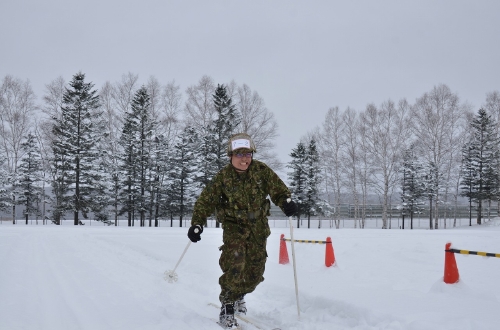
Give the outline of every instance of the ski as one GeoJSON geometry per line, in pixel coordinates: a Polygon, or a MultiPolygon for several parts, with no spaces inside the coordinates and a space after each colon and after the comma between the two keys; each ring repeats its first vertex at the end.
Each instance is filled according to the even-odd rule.
{"type": "MultiPolygon", "coordinates": [[[[244,328],[241,324],[238,324],[238,325],[229,329],[229,330],[245,330],[245,326],[244,328]]],[[[222,328],[224,329],[228,329],[228,328],[223,325],[219,323],[220,322],[214,319],[212,319],[214,322],[222,328]]]]}
{"type": "MultiPolygon", "coordinates": [[[[261,325],[255,321],[248,317],[244,315],[239,314],[235,314],[235,317],[239,320],[248,324],[258,329],[259,330],[282,330],[279,328],[271,328],[265,327],[261,325]]],[[[220,309],[220,305],[219,307],[218,305],[213,303],[209,303],[209,305],[214,307],[218,309],[220,309]]],[[[241,327],[241,323],[239,326],[241,327]]]]}

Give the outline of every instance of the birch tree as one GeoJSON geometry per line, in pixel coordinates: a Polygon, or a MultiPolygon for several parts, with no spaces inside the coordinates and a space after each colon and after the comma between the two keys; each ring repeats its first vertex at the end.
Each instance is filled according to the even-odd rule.
{"type": "Polygon", "coordinates": [[[421,155],[427,160],[427,163],[433,163],[437,170],[440,176],[443,176],[442,186],[437,187],[437,192],[434,215],[435,228],[439,228],[438,215],[438,207],[440,203],[446,203],[450,187],[448,183],[451,179],[451,172],[458,169],[458,162],[454,161],[459,158],[461,145],[458,142],[461,135],[460,127],[461,123],[465,118],[468,108],[466,104],[461,104],[458,95],[451,92],[448,86],[442,84],[435,87],[429,92],[421,96],[411,108],[411,118],[412,132],[418,142],[416,146],[419,150],[421,155]]]}
{"type": "MultiPolygon", "coordinates": [[[[186,90],[187,98],[184,110],[184,125],[193,127],[196,131],[198,137],[201,144],[200,149],[203,150],[210,150],[209,128],[215,119],[216,115],[213,99],[216,87],[211,77],[207,76],[203,76],[200,80],[197,85],[191,86],[186,90]]],[[[201,166],[199,170],[200,174],[198,180],[199,188],[203,188],[214,173],[209,162],[200,161],[201,166]]]]}
{"type": "MultiPolygon", "coordinates": [[[[325,117],[323,124],[323,132],[320,144],[320,153],[322,161],[324,165],[325,180],[327,181],[327,184],[333,186],[334,206],[336,211],[334,214],[334,223],[337,230],[340,226],[340,218],[339,213],[341,201],[342,185],[342,150],[345,145],[345,136],[343,123],[340,111],[338,107],[334,107],[329,109],[325,117]]],[[[332,227],[332,223],[330,223],[330,227],[332,227]]]]}
{"type": "Polygon", "coordinates": [[[369,141],[367,137],[367,132],[368,128],[364,126],[358,116],[358,123],[357,128],[359,145],[358,146],[358,165],[357,170],[360,184],[359,184],[361,192],[361,220],[363,229],[366,221],[366,217],[367,201],[370,187],[373,186],[373,181],[374,169],[371,165],[371,159],[370,152],[369,141]]]}
{"type": "MultiPolygon", "coordinates": [[[[0,146],[2,155],[5,160],[6,169],[9,174],[11,187],[15,187],[18,182],[17,168],[23,155],[22,144],[24,139],[32,129],[34,113],[37,108],[34,102],[36,98],[29,81],[22,81],[7,74],[4,78],[0,87],[0,146]]],[[[11,192],[12,218],[13,223],[15,224],[16,205],[17,193],[14,189],[11,192]]]]}
{"type": "Polygon", "coordinates": [[[159,81],[152,75],[148,80],[146,86],[147,92],[150,98],[150,113],[151,117],[158,123],[161,119],[162,113],[162,94],[163,90],[161,85],[159,81]]]}
{"type": "Polygon", "coordinates": [[[122,75],[121,81],[114,84],[113,97],[118,107],[118,113],[122,116],[129,111],[136,91],[138,88],[138,75],[129,72],[129,73],[122,75]]]}
{"type": "Polygon", "coordinates": [[[258,151],[255,156],[258,159],[263,161],[276,171],[281,170],[283,167],[281,160],[277,158],[274,148],[276,147],[275,141],[278,134],[278,124],[273,114],[266,106],[264,100],[256,91],[252,91],[248,85],[244,84],[235,88],[234,82],[232,88],[227,93],[233,98],[241,118],[240,132],[246,133],[250,135],[257,147],[258,151]]]}
{"type": "MultiPolygon", "coordinates": [[[[345,184],[349,191],[354,202],[354,226],[356,229],[358,220],[360,217],[360,206],[358,189],[359,181],[358,175],[359,173],[360,165],[358,161],[359,157],[359,144],[360,146],[357,114],[353,109],[348,107],[342,116],[342,121],[344,129],[345,138],[345,142],[342,150],[342,154],[341,158],[344,165],[344,173],[343,177],[345,184]]],[[[364,229],[364,219],[361,220],[360,227],[364,229]]]]}
{"type": "Polygon", "coordinates": [[[382,229],[388,229],[388,210],[391,191],[398,180],[398,165],[402,151],[405,147],[406,137],[408,133],[407,126],[407,118],[409,111],[409,106],[405,99],[399,101],[397,105],[390,100],[385,102],[378,108],[373,104],[368,105],[365,111],[360,116],[362,122],[366,132],[367,143],[369,147],[371,159],[371,166],[376,172],[374,179],[374,186],[379,193],[382,201],[382,229]]]}
{"type": "Polygon", "coordinates": [[[121,111],[115,98],[117,94],[116,87],[107,80],[99,91],[99,96],[103,120],[106,134],[102,141],[102,147],[105,152],[105,156],[102,161],[106,164],[107,170],[106,172],[107,180],[110,184],[109,189],[110,204],[111,204],[114,221],[114,225],[118,226],[119,205],[118,205],[120,186],[121,175],[120,171],[119,156],[122,151],[122,149],[119,143],[119,138],[121,133],[123,120],[121,111]]]}
{"type": "Polygon", "coordinates": [[[159,134],[161,134],[167,142],[167,145],[171,146],[178,133],[181,128],[180,122],[182,107],[182,97],[179,86],[172,80],[163,87],[161,95],[161,115],[158,119],[159,129],[159,134]]]}
{"type": "MultiPolygon", "coordinates": [[[[497,136],[500,136],[500,91],[495,91],[487,93],[486,97],[486,101],[484,105],[483,104],[483,109],[490,115],[496,124],[496,130],[497,136]]],[[[497,210],[500,210],[500,197],[497,203],[497,210]]],[[[500,172],[500,166],[497,171],[500,172]]]]}
{"type": "Polygon", "coordinates": [[[196,85],[191,86],[186,89],[187,98],[184,109],[184,116],[185,126],[192,126],[199,132],[204,133],[204,131],[215,118],[215,110],[213,102],[213,96],[216,86],[212,78],[208,76],[203,76],[196,85]]]}
{"type": "MultiPolygon", "coordinates": [[[[52,205],[52,222],[56,224],[60,224],[62,214],[59,211],[61,208],[64,190],[63,183],[59,180],[62,169],[58,164],[57,158],[53,152],[53,144],[57,137],[53,131],[53,126],[55,122],[62,120],[62,114],[63,98],[66,86],[66,81],[60,76],[45,86],[45,92],[43,96],[44,103],[41,108],[46,117],[41,119],[36,127],[35,133],[40,149],[40,153],[44,179],[43,178],[42,214],[44,225],[46,218],[46,206],[47,202],[52,205]],[[45,194],[45,184],[49,182],[52,187],[52,195],[45,194]]],[[[58,160],[63,162],[63,159],[58,160]]],[[[65,156],[59,155],[64,158],[65,156]]]]}
{"type": "Polygon", "coordinates": [[[48,84],[45,85],[45,93],[42,97],[44,104],[41,108],[42,112],[49,118],[60,118],[62,114],[61,110],[63,103],[63,97],[66,85],[66,81],[61,75],[48,84]]]}

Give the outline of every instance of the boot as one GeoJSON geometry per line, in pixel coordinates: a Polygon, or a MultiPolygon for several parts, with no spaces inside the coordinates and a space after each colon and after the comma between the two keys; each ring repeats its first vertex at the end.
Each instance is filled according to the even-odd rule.
{"type": "Polygon", "coordinates": [[[244,299],[244,296],[242,296],[237,300],[235,301],[234,306],[234,310],[236,315],[242,314],[246,315],[247,312],[246,303],[244,299]]]}
{"type": "Polygon", "coordinates": [[[235,318],[234,313],[234,304],[232,303],[224,303],[221,308],[221,310],[219,318],[219,324],[227,329],[234,329],[238,327],[238,324],[235,318]]]}

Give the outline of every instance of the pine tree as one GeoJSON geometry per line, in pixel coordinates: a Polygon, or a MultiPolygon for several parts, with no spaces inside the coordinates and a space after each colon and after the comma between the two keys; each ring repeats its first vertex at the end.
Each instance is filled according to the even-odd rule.
{"type": "Polygon", "coordinates": [[[138,159],[138,174],[140,194],[137,201],[139,209],[141,226],[145,226],[145,215],[149,208],[148,196],[146,196],[146,190],[150,185],[151,177],[148,173],[153,170],[150,165],[151,163],[153,139],[156,124],[151,115],[151,102],[146,87],[142,86],[137,92],[132,102],[132,111],[135,115],[137,121],[138,143],[138,159]]]}
{"type": "Polygon", "coordinates": [[[56,118],[53,128],[53,132],[56,138],[53,142],[54,165],[58,167],[59,175],[55,184],[55,194],[60,199],[55,207],[58,218],[66,211],[74,211],[74,225],[82,224],[79,218],[80,213],[87,219],[89,211],[99,212],[103,204],[96,197],[102,193],[101,187],[104,185],[97,161],[101,155],[97,147],[103,133],[94,124],[101,121],[99,107],[99,97],[96,90],[92,90],[94,84],[85,82],[85,75],[81,72],[74,75],[69,87],[64,92],[61,118],[56,118]]]}
{"type": "Polygon", "coordinates": [[[39,184],[41,180],[41,168],[40,155],[36,144],[36,140],[34,135],[30,133],[24,143],[22,143],[21,147],[24,152],[24,156],[21,160],[21,163],[18,169],[19,175],[19,186],[21,193],[17,202],[25,207],[24,211],[26,224],[28,224],[29,215],[33,215],[40,216],[40,197],[42,192],[39,184]]]}
{"type": "Polygon", "coordinates": [[[438,229],[437,214],[437,197],[439,193],[439,188],[442,184],[443,179],[441,174],[437,166],[434,162],[430,162],[423,168],[424,175],[423,179],[424,185],[424,195],[428,198],[429,202],[429,229],[438,229]],[[434,228],[432,224],[433,212],[433,203],[436,203],[436,207],[435,209],[436,215],[436,219],[434,228]]]}
{"type": "MultiPolygon", "coordinates": [[[[197,132],[201,138],[201,151],[198,157],[203,157],[201,172],[197,179],[201,188],[205,187],[216,174],[228,163],[227,152],[227,146],[229,139],[239,125],[241,120],[231,99],[228,94],[225,85],[218,85],[213,96],[213,101],[215,112],[215,118],[203,132],[197,132]]],[[[219,227],[219,222],[216,222],[216,227],[219,227]]]]}
{"type": "Polygon", "coordinates": [[[232,99],[228,96],[226,86],[222,85],[218,85],[214,95],[213,94],[213,99],[216,117],[210,128],[211,136],[213,140],[211,146],[210,155],[211,153],[218,172],[227,164],[227,146],[230,136],[234,134],[237,127],[239,126],[241,119],[237,113],[236,108],[232,103],[232,99]]]}
{"type": "Polygon", "coordinates": [[[308,147],[306,153],[305,165],[306,179],[306,187],[304,197],[305,197],[302,209],[305,215],[307,215],[308,221],[308,228],[310,228],[310,217],[318,214],[319,202],[320,204],[318,193],[318,185],[320,180],[319,157],[315,139],[311,139],[308,147]]]}
{"type": "Polygon", "coordinates": [[[293,198],[296,203],[298,207],[297,218],[297,228],[300,228],[300,217],[304,212],[304,208],[307,198],[306,194],[307,180],[307,170],[306,166],[307,152],[306,148],[302,142],[298,142],[296,149],[295,147],[290,154],[291,162],[286,166],[292,170],[288,174],[290,184],[290,188],[293,198]]]}
{"type": "Polygon", "coordinates": [[[468,198],[469,204],[469,226],[473,225],[472,224],[472,202],[474,197],[473,192],[474,183],[476,175],[475,168],[475,164],[472,160],[472,145],[468,142],[463,145],[462,149],[462,153],[461,176],[460,184],[461,190],[461,196],[468,198]]]}
{"type": "Polygon", "coordinates": [[[405,150],[403,157],[403,162],[401,170],[401,186],[402,190],[401,197],[403,207],[402,224],[402,229],[404,229],[405,223],[405,215],[410,214],[410,229],[413,229],[413,215],[420,210],[421,201],[424,195],[425,183],[421,180],[424,174],[422,164],[418,162],[414,149],[413,144],[409,149],[405,150]]]}
{"type": "Polygon", "coordinates": [[[159,227],[159,216],[168,215],[169,213],[171,203],[169,189],[173,180],[170,176],[170,172],[172,167],[171,162],[173,149],[170,145],[171,143],[169,138],[163,135],[159,135],[155,137],[155,143],[153,167],[155,168],[154,175],[153,189],[154,191],[154,203],[153,210],[154,226],[159,227]]]}
{"type": "MultiPolygon", "coordinates": [[[[52,156],[49,162],[51,167],[52,177],[51,185],[52,187],[52,196],[49,196],[49,201],[52,207],[51,216],[52,220],[56,225],[60,225],[62,218],[67,210],[71,209],[69,205],[71,196],[69,195],[70,183],[69,177],[71,169],[70,157],[71,155],[66,152],[63,144],[59,142],[57,135],[56,134],[56,139],[51,142],[52,156]]],[[[57,129],[63,132],[69,130],[64,120],[58,122],[57,129]]]]}
{"type": "Polygon", "coordinates": [[[148,178],[149,182],[148,192],[149,196],[149,225],[151,228],[153,219],[154,219],[154,226],[159,227],[159,221],[161,202],[160,200],[162,196],[162,183],[166,174],[165,165],[166,155],[168,151],[168,145],[163,135],[156,135],[151,146],[149,169],[149,174],[148,178]]]}
{"type": "Polygon", "coordinates": [[[157,125],[156,121],[152,119],[151,108],[151,102],[146,87],[143,86],[136,92],[131,105],[131,111],[126,114],[125,122],[120,143],[123,148],[122,162],[123,182],[123,190],[120,195],[123,206],[121,214],[127,212],[129,222],[129,226],[133,225],[135,212],[139,213],[140,226],[145,226],[146,215],[149,211],[150,217],[150,226],[154,205],[155,167],[154,163],[155,151],[155,134],[157,125]]]}
{"type": "Polygon", "coordinates": [[[498,164],[499,160],[499,149],[498,145],[500,141],[496,131],[496,124],[484,109],[480,109],[470,125],[472,133],[468,144],[464,145],[462,153],[463,157],[462,179],[461,183],[462,191],[462,195],[467,197],[477,205],[477,224],[482,224],[482,215],[483,201],[498,200],[499,182],[498,164]]]}
{"type": "Polygon", "coordinates": [[[206,129],[205,133],[201,135],[203,153],[202,154],[204,166],[200,177],[202,188],[228,163],[227,156],[227,145],[230,137],[239,125],[240,119],[235,107],[232,102],[232,100],[228,95],[225,85],[218,85],[213,96],[213,100],[215,112],[215,118],[206,129]]]}
{"type": "Polygon", "coordinates": [[[6,182],[7,190],[6,188],[7,198],[6,203],[11,207],[12,219],[13,224],[17,224],[16,215],[16,205],[19,205],[18,201],[22,193],[20,186],[20,175],[17,169],[13,172],[7,172],[6,182]]]}
{"type": "Polygon", "coordinates": [[[0,211],[5,212],[6,212],[11,205],[8,190],[5,188],[8,184],[8,180],[9,176],[7,172],[4,167],[4,165],[5,161],[1,160],[0,161],[0,211]]]}
{"type": "Polygon", "coordinates": [[[178,140],[175,145],[172,160],[172,165],[170,173],[171,183],[170,189],[171,213],[179,215],[179,226],[182,227],[183,217],[193,208],[195,197],[194,174],[196,170],[196,160],[195,160],[197,136],[193,127],[187,127],[178,138],[178,140]]]}
{"type": "Polygon", "coordinates": [[[108,203],[111,207],[113,209],[109,212],[113,214],[114,220],[114,225],[118,227],[119,203],[120,187],[121,175],[119,163],[119,153],[111,152],[104,152],[104,154],[101,163],[104,168],[108,169],[105,172],[107,177],[106,182],[109,182],[108,192],[109,196],[109,201],[108,203]]]}
{"type": "MultiPolygon", "coordinates": [[[[106,152],[100,144],[96,151],[98,158],[94,161],[96,177],[100,182],[94,181],[94,185],[92,201],[90,205],[90,209],[94,214],[95,220],[102,222],[108,225],[112,225],[113,223],[110,219],[110,212],[108,208],[111,204],[113,199],[112,196],[112,167],[109,167],[108,159],[106,157],[106,152]]],[[[100,126],[97,122],[95,126],[100,126]]],[[[104,129],[100,132],[104,132],[104,129]]]]}
{"type": "Polygon", "coordinates": [[[123,150],[119,157],[120,161],[119,169],[120,177],[120,185],[122,188],[118,196],[118,202],[121,206],[118,215],[127,214],[128,226],[134,226],[134,212],[136,208],[137,187],[138,185],[136,176],[138,171],[136,160],[138,153],[136,132],[137,134],[135,119],[132,112],[129,112],[125,114],[124,124],[119,142],[123,149],[123,150]]]}

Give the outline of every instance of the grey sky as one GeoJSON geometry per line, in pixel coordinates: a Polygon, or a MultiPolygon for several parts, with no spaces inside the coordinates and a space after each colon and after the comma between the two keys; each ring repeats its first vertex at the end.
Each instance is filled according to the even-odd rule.
{"type": "Polygon", "coordinates": [[[388,99],[396,101],[405,96],[410,103],[437,84],[444,83],[477,110],[484,102],[486,93],[500,89],[500,1],[436,1],[381,1],[205,0],[80,1],[58,0],[0,0],[0,77],[10,74],[21,79],[29,79],[39,97],[43,94],[44,85],[61,75],[68,81],[80,69],[98,88],[107,80],[115,83],[127,72],[138,74],[143,83],[153,74],[163,85],[175,79],[183,91],[189,86],[196,84],[203,75],[209,75],[218,83],[226,83],[234,79],[239,85],[245,83],[262,96],[269,110],[274,113],[280,127],[277,151],[285,162],[289,161],[288,155],[304,134],[321,124],[328,109],[334,105],[344,109],[348,106],[360,111],[369,103],[379,104],[388,99]]]}

